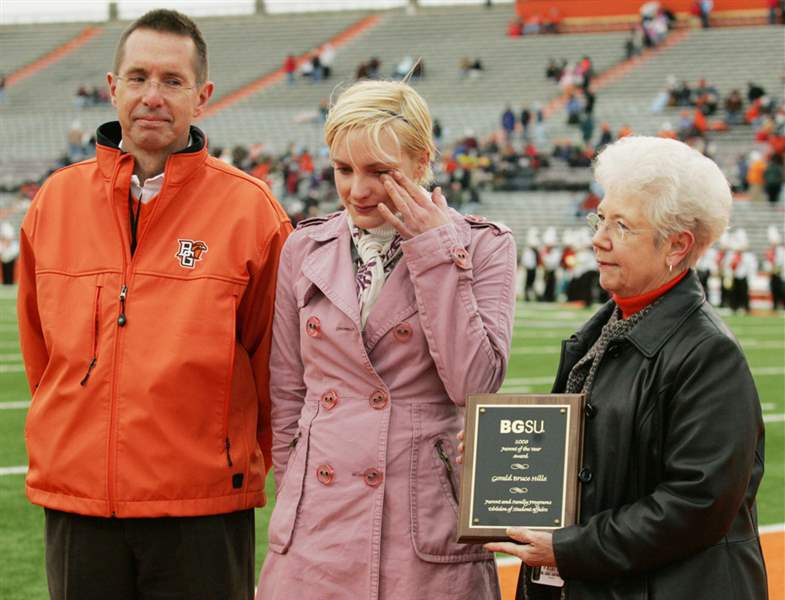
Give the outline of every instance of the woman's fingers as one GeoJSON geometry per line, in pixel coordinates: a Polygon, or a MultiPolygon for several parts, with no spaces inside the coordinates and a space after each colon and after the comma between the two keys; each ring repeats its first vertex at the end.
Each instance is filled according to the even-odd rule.
{"type": "Polygon", "coordinates": [[[413,232],[407,227],[405,223],[384,204],[381,203],[377,205],[377,209],[386,222],[393,226],[403,239],[409,239],[414,236],[413,232]]]}
{"type": "Polygon", "coordinates": [[[382,181],[389,196],[398,210],[403,216],[405,221],[412,222],[415,216],[415,210],[419,210],[419,206],[414,202],[406,191],[402,187],[397,184],[395,180],[384,174],[382,181]]]}
{"type": "Polygon", "coordinates": [[[442,210],[446,210],[448,206],[446,199],[443,194],[441,187],[436,187],[433,191],[431,196],[434,203],[442,210]]]}
{"type": "Polygon", "coordinates": [[[399,170],[396,169],[391,172],[395,182],[403,188],[417,205],[423,208],[428,208],[429,205],[432,204],[431,200],[419,185],[415,184],[412,180],[399,170]]]}

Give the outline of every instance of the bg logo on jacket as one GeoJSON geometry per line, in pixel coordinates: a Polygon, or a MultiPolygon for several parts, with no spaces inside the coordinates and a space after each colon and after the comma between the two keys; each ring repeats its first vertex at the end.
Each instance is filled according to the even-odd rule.
{"type": "Polygon", "coordinates": [[[192,269],[195,267],[196,262],[202,259],[202,255],[208,251],[208,247],[206,243],[200,240],[178,239],[179,248],[175,258],[179,259],[181,267],[192,269]]]}

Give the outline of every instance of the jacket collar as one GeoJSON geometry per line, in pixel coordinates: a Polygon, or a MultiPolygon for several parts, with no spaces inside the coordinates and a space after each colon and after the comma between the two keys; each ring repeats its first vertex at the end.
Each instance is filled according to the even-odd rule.
{"type": "Polygon", "coordinates": [[[660,300],[653,305],[650,312],[628,335],[628,339],[648,358],[654,356],[692,314],[696,310],[700,308],[705,302],[705,294],[696,273],[691,269],[689,273],[670,290],[662,296],[660,300]]]}
{"type": "MultiPolygon", "coordinates": [[[[207,141],[204,133],[192,125],[190,129],[191,144],[186,148],[170,155],[167,160],[165,167],[167,185],[179,186],[192,175],[194,171],[203,165],[207,157],[207,141]]],[[[118,160],[127,160],[130,155],[120,149],[119,144],[122,137],[122,130],[119,121],[113,121],[101,125],[97,131],[96,159],[100,170],[105,179],[111,179],[117,164],[118,160]]]]}
{"type": "MultiPolygon", "coordinates": [[[[649,314],[628,333],[626,337],[643,354],[649,358],[653,357],[696,309],[700,307],[705,300],[703,289],[695,272],[691,269],[688,274],[654,304],[649,314]]],[[[616,306],[613,301],[609,301],[579,330],[572,337],[568,342],[569,351],[582,357],[599,336],[602,328],[609,319],[616,306]]]]}

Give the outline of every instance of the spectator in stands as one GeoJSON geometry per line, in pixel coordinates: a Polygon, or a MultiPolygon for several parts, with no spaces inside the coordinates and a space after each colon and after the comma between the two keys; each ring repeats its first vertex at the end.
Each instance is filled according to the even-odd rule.
{"type": "Polygon", "coordinates": [[[699,11],[702,27],[705,29],[710,27],[710,22],[711,14],[713,10],[714,4],[713,0],[699,0],[699,11]]]}
{"type": "Polygon", "coordinates": [[[628,36],[625,40],[624,45],[625,56],[626,60],[629,60],[640,53],[640,49],[636,43],[636,28],[631,28],[628,36]]]}
{"type": "Polygon", "coordinates": [[[519,37],[523,35],[523,23],[519,17],[513,17],[508,21],[507,34],[508,37],[519,37]]]}
{"type": "Polygon", "coordinates": [[[587,148],[591,146],[591,141],[593,137],[595,126],[594,120],[591,114],[585,114],[580,121],[580,125],[581,135],[583,143],[587,148]]]}
{"type": "Polygon", "coordinates": [[[756,100],[766,95],[765,89],[760,85],[753,82],[747,82],[747,98],[748,102],[752,103],[756,100]]]}
{"type": "Polygon", "coordinates": [[[558,83],[561,79],[564,71],[567,65],[567,61],[564,58],[557,62],[555,58],[549,58],[549,60],[545,70],[546,78],[558,83]]]}
{"type": "Polygon", "coordinates": [[[561,12],[557,6],[551,5],[542,21],[542,33],[554,34],[559,33],[562,21],[562,16],[561,12]]]}
{"type": "Polygon", "coordinates": [[[413,57],[410,55],[405,55],[396,65],[393,71],[392,76],[393,79],[402,79],[408,75],[412,69],[415,63],[413,57]]]}
{"type": "Polygon", "coordinates": [[[783,155],[774,153],[769,157],[769,161],[766,167],[763,175],[764,187],[765,192],[768,198],[769,203],[774,204],[779,200],[785,179],[785,174],[783,170],[783,155]]]}
{"type": "Polygon", "coordinates": [[[6,96],[6,77],[4,73],[0,73],[0,104],[5,102],[6,96]]]}
{"type": "Polygon", "coordinates": [[[330,78],[332,74],[332,68],[335,60],[336,52],[332,44],[326,42],[322,47],[319,53],[319,61],[321,66],[324,79],[330,78]]]}
{"type": "Polygon", "coordinates": [[[26,437],[29,462],[25,490],[30,501],[45,507],[47,575],[51,600],[71,598],[252,598],[254,577],[254,508],[265,504],[264,479],[270,464],[268,366],[278,254],[291,228],[285,214],[263,184],[207,156],[206,134],[190,124],[203,113],[215,86],[208,80],[207,47],[194,21],[172,10],[153,10],[136,20],[121,35],[108,81],[119,120],[99,126],[98,158],[55,173],[40,190],[22,223],[18,307],[21,348],[36,410],[28,415],[26,437]]]}
{"type": "Polygon", "coordinates": [[[69,163],[74,163],[83,160],[85,157],[84,138],[84,133],[80,120],[74,120],[71,125],[67,133],[67,154],[69,163]]]}
{"type": "Polygon", "coordinates": [[[633,131],[629,124],[624,124],[619,130],[617,134],[617,139],[620,139],[629,136],[633,135],[633,131]]]}
{"type": "Polygon", "coordinates": [[[532,116],[531,112],[528,107],[524,105],[521,110],[520,115],[520,122],[522,130],[522,137],[525,142],[529,140],[529,130],[531,122],[532,116]]]}
{"type": "Polygon", "coordinates": [[[761,152],[754,150],[750,152],[749,165],[747,171],[747,181],[750,193],[750,200],[755,202],[764,200],[764,173],[768,164],[761,152]]]}
{"type": "Polygon", "coordinates": [[[311,68],[310,75],[312,83],[316,83],[322,80],[324,75],[323,68],[321,62],[320,56],[318,53],[314,52],[310,59],[311,68]]]}
{"type": "Polygon", "coordinates": [[[287,78],[287,82],[290,84],[293,84],[295,80],[296,64],[296,60],[293,54],[288,54],[284,61],[283,68],[287,78]]]}
{"type": "Polygon", "coordinates": [[[590,416],[584,424],[579,523],[550,531],[511,527],[505,533],[516,542],[489,543],[486,549],[514,554],[523,561],[516,597],[544,599],[573,598],[643,598],[655,591],[658,597],[674,600],[744,600],[767,597],[766,573],[757,525],[756,496],[763,473],[764,428],[759,397],[743,351],[706,299],[693,267],[702,253],[727,226],[733,197],[717,165],[678,141],[633,136],[608,147],[598,158],[594,174],[607,193],[591,221],[594,250],[600,265],[600,284],[613,298],[562,345],[562,363],[555,377],[554,393],[586,393],[590,416]],[[533,567],[556,567],[565,583],[562,588],[532,582],[533,567]]]}
{"type": "Polygon", "coordinates": [[[501,116],[501,125],[507,141],[511,140],[515,129],[516,123],[515,115],[508,103],[501,116]]]}
{"type": "Polygon", "coordinates": [[[737,125],[743,123],[743,98],[740,91],[737,89],[733,89],[724,100],[724,108],[726,112],[726,118],[729,125],[737,125]]]}
{"type": "Polygon", "coordinates": [[[429,194],[420,186],[430,181],[431,160],[435,155],[430,114],[422,98],[405,82],[359,82],[342,93],[332,107],[324,130],[344,211],[302,223],[286,244],[279,269],[271,359],[273,462],[278,494],[269,529],[269,549],[260,578],[257,600],[290,600],[294,598],[435,598],[447,594],[454,600],[498,599],[500,595],[493,555],[474,545],[456,543],[455,505],[459,482],[453,439],[463,422],[462,408],[468,393],[493,393],[501,386],[509,353],[515,298],[515,246],[510,229],[449,210],[439,187],[429,194]],[[412,420],[407,405],[418,414],[412,420]]]}
{"type": "Polygon", "coordinates": [[[483,63],[479,57],[472,60],[468,57],[463,57],[460,62],[459,65],[461,73],[461,78],[470,78],[475,79],[480,76],[484,69],[483,63]]]}
{"type": "Polygon", "coordinates": [[[601,125],[600,137],[597,144],[597,150],[598,152],[613,141],[613,133],[609,124],[610,123],[603,121],[601,125]]]}

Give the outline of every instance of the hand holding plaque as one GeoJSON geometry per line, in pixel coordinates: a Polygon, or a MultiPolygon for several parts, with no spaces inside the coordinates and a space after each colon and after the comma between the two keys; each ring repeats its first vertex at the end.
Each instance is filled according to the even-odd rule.
{"type": "Polygon", "coordinates": [[[507,527],[526,527],[536,529],[551,530],[575,523],[578,504],[577,470],[581,447],[583,395],[552,395],[471,395],[466,406],[465,452],[458,527],[458,542],[508,541],[507,527]]]}

